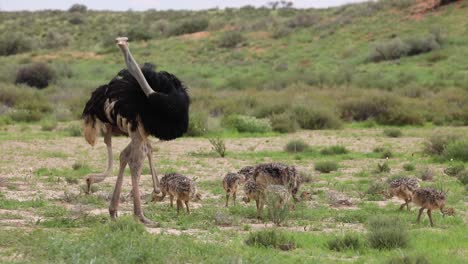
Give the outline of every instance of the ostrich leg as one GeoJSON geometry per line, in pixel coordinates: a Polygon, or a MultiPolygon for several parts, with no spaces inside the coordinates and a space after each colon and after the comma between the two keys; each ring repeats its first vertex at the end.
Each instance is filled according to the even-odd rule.
{"type": "Polygon", "coordinates": [[[106,171],[100,174],[92,174],[87,176],[86,179],[86,194],[89,194],[91,190],[91,185],[94,183],[98,183],[104,181],[106,177],[110,176],[110,175],[112,171],[113,164],[112,145],[112,140],[111,142],[112,134],[112,128],[109,124],[105,126],[104,139],[104,143],[106,144],[107,150],[108,163],[106,171]]]}
{"type": "MultiPolygon", "coordinates": [[[[139,182],[143,165],[145,159],[145,155],[149,152],[147,143],[147,139],[142,136],[139,131],[129,133],[131,138],[130,147],[130,155],[128,163],[129,165],[132,181],[132,190],[134,194],[139,194],[139,182]]],[[[141,205],[141,199],[140,195],[133,195],[134,209],[134,214],[143,224],[157,226],[158,224],[151,221],[144,216],[143,211],[141,205]]]]}
{"type": "Polygon", "coordinates": [[[148,153],[147,155],[149,163],[151,173],[153,182],[153,193],[155,194],[159,194],[160,192],[160,184],[157,176],[156,171],[154,167],[152,156],[153,149],[149,141],[147,143],[147,147],[148,153]]]}
{"type": "Polygon", "coordinates": [[[112,219],[115,219],[117,216],[118,205],[119,205],[121,189],[123,181],[123,175],[129,159],[131,152],[131,143],[121,152],[120,157],[120,167],[116,183],[111,201],[109,209],[109,212],[112,219]]]}

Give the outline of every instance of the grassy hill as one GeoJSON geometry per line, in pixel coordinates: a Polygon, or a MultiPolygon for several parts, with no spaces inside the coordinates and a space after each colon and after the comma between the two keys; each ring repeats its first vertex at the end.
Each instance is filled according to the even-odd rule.
{"type": "MultiPolygon", "coordinates": [[[[207,118],[240,114],[270,119],[274,128],[295,126],[289,117],[302,128],[338,128],[340,122],[372,120],[385,125],[422,124],[426,123],[468,125],[468,68],[467,63],[468,3],[463,1],[415,14],[417,3],[409,0],[386,0],[325,9],[313,9],[303,10],[288,8],[275,9],[246,7],[235,9],[197,11],[157,11],[135,12],[81,11],[1,12],[0,29],[4,33],[0,40],[0,58],[0,101],[4,105],[0,110],[7,115],[1,122],[37,120],[47,118],[65,120],[77,118],[90,92],[99,85],[109,81],[124,65],[120,54],[113,43],[114,36],[125,35],[130,36],[132,52],[140,63],[147,61],[156,64],[159,70],[165,70],[176,74],[189,86],[193,98],[192,113],[204,127],[207,118]],[[36,63],[46,63],[50,68],[52,79],[48,88],[34,92],[28,87],[14,86],[17,70],[36,63]],[[30,112],[42,112],[35,116],[30,112]]],[[[208,122],[211,130],[219,129],[217,122],[208,122]]]]}

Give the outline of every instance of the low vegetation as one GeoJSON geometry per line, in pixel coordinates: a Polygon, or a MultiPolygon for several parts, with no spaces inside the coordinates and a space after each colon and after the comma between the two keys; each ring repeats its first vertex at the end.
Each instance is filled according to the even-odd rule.
{"type": "Polygon", "coordinates": [[[394,217],[382,216],[375,216],[369,219],[368,227],[369,231],[368,238],[370,247],[378,249],[383,249],[406,248],[409,244],[409,235],[406,226],[402,223],[400,219],[394,217]]]}

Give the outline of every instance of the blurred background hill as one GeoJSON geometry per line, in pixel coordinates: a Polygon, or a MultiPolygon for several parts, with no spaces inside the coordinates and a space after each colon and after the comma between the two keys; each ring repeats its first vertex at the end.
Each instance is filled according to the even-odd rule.
{"type": "Polygon", "coordinates": [[[125,65],[114,43],[115,36],[129,36],[134,55],[139,63],[149,62],[155,64],[158,70],[168,71],[177,75],[188,85],[193,100],[190,135],[201,135],[207,132],[240,127],[239,123],[247,124],[249,132],[266,123],[276,132],[292,132],[298,129],[321,129],[338,128],[347,122],[362,121],[367,125],[423,125],[429,123],[437,125],[468,125],[468,1],[445,1],[383,0],[323,9],[297,9],[288,2],[271,2],[262,7],[245,6],[240,8],[213,9],[198,11],[94,11],[79,3],[64,11],[55,10],[10,12],[0,12],[0,124],[19,122],[51,122],[75,120],[80,117],[81,111],[92,90],[109,81],[125,65]]]}

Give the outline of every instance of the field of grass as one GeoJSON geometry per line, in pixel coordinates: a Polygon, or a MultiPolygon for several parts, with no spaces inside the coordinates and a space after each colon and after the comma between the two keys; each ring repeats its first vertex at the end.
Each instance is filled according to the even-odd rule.
{"type": "MultiPolygon", "coordinates": [[[[382,0],[327,9],[261,8],[247,7],[223,10],[122,12],[83,10],[75,12],[52,10],[33,12],[0,12],[0,142],[0,263],[467,263],[468,126],[468,18],[468,1],[461,1],[416,14],[417,0],[382,0]],[[79,119],[85,103],[94,89],[112,79],[125,65],[113,41],[119,35],[129,35],[131,49],[138,63],[149,62],[180,77],[188,87],[191,100],[189,131],[186,136],[170,142],[153,141],[155,165],[159,176],[173,171],[195,178],[203,200],[191,204],[191,214],[177,214],[168,201],[150,202],[151,182],[149,166],[145,163],[141,180],[145,216],[162,224],[159,228],[146,227],[132,219],[133,202],[129,195],[131,186],[128,168],[125,175],[118,221],[110,221],[108,208],[116,177],[111,177],[93,186],[91,194],[84,194],[86,175],[104,170],[107,150],[101,140],[93,149],[83,140],[79,119]],[[280,226],[275,226],[265,212],[263,222],[257,219],[255,204],[242,202],[243,190],[238,195],[237,204],[226,208],[222,179],[229,172],[235,172],[245,166],[275,161],[295,166],[305,180],[300,191],[309,191],[313,198],[297,203],[280,226]],[[447,196],[446,207],[455,209],[455,215],[443,217],[438,211],[433,213],[435,227],[431,227],[425,213],[420,224],[416,223],[418,208],[411,204],[411,211],[398,211],[402,201],[383,195],[389,180],[403,176],[421,178],[421,186],[443,190],[447,196]],[[43,77],[49,78],[47,86],[39,89],[21,83],[22,78],[43,85],[43,77]]],[[[115,165],[129,139],[117,136],[113,141],[115,165]]]]}
{"type": "MultiPolygon", "coordinates": [[[[128,196],[130,189],[129,177],[125,177],[120,217],[115,223],[109,220],[107,208],[116,177],[111,177],[96,185],[92,194],[86,195],[83,191],[85,174],[102,170],[105,164],[105,146],[101,143],[93,149],[87,146],[83,139],[54,132],[41,132],[39,126],[22,127],[15,125],[4,128],[7,134],[0,139],[3,157],[0,163],[0,236],[1,262],[13,263],[28,262],[106,263],[187,262],[199,263],[254,262],[346,263],[384,263],[395,257],[424,258],[430,263],[465,263],[467,243],[465,230],[468,218],[466,211],[466,187],[455,177],[446,175],[443,170],[453,165],[455,161],[440,161],[423,153],[424,145],[433,132],[432,128],[409,127],[401,129],[402,136],[398,138],[387,137],[381,128],[360,128],[346,127],[340,130],[305,131],[284,135],[232,137],[226,135],[221,138],[226,144],[227,153],[224,159],[214,154],[207,138],[184,138],[169,142],[154,142],[156,166],[159,173],[174,171],[198,178],[198,187],[203,197],[202,201],[192,204],[192,214],[181,213],[178,217],[175,208],[170,208],[167,198],[163,203],[149,203],[151,187],[148,165],[145,164],[142,180],[145,215],[149,218],[162,224],[160,228],[146,228],[131,218],[132,201],[128,196]],[[243,166],[272,161],[280,161],[295,166],[307,180],[300,190],[312,192],[312,200],[298,203],[281,227],[275,227],[265,214],[264,221],[257,221],[255,205],[241,202],[242,192],[238,196],[237,205],[225,209],[222,178],[227,172],[239,170],[243,166]],[[420,224],[416,224],[417,208],[407,211],[398,211],[401,201],[395,198],[386,200],[374,186],[385,186],[387,179],[404,176],[419,177],[428,169],[434,172],[432,181],[423,181],[421,185],[447,190],[447,207],[455,208],[455,215],[443,217],[439,212],[434,212],[435,227],[431,228],[425,214],[420,224]],[[376,217],[397,217],[407,229],[408,245],[394,249],[374,249],[368,244],[369,218],[376,217]],[[273,230],[289,237],[297,248],[290,251],[246,244],[246,239],[261,230],[273,230]],[[330,250],[328,243],[345,235],[355,236],[361,245],[358,249],[330,250]],[[292,140],[300,140],[310,146],[306,151],[294,153],[284,151],[283,147],[292,140]],[[338,170],[327,173],[318,172],[315,166],[324,160],[338,163],[338,170]],[[332,200],[337,193],[352,202],[352,206],[336,206],[332,200]],[[392,151],[392,157],[386,160],[373,150],[382,146],[392,151]],[[388,163],[390,172],[378,172],[378,164],[388,163]],[[347,153],[335,154],[329,149],[342,149],[338,145],[346,148],[347,153]],[[406,164],[413,164],[414,170],[405,170],[406,164]]],[[[114,150],[118,151],[127,144],[127,138],[114,138],[114,150]]],[[[466,134],[468,129],[444,127],[441,131],[466,134]]]]}

